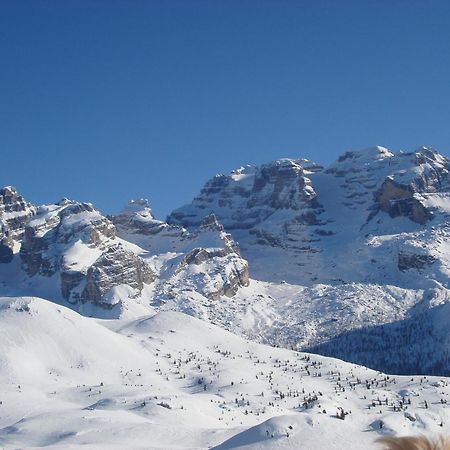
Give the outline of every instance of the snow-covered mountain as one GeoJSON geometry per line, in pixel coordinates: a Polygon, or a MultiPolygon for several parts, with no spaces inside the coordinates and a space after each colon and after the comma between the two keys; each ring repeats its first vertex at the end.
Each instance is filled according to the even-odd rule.
{"type": "Polygon", "coordinates": [[[253,278],[277,282],[286,281],[301,285],[372,282],[396,285],[409,288],[416,277],[414,269],[423,270],[427,278],[435,280],[447,286],[449,281],[449,256],[444,241],[450,207],[449,161],[434,151],[424,148],[417,152],[394,154],[381,146],[358,152],[347,152],[326,170],[305,160],[281,160],[259,167],[244,167],[227,176],[219,175],[210,180],[191,204],[174,211],[169,218],[169,222],[189,227],[197,225],[206,214],[214,213],[224,226],[234,234],[251,265],[253,278]],[[278,256],[276,265],[268,265],[266,258],[278,256]]]}
{"type": "Polygon", "coordinates": [[[192,203],[176,210],[164,221],[155,219],[146,200],[131,201],[120,214],[106,217],[91,205],[64,199],[56,204],[32,206],[10,187],[0,190],[0,294],[12,296],[39,296],[68,307],[84,315],[106,318],[130,318],[159,311],[177,310],[219,325],[252,340],[302,350],[312,350],[393,373],[450,374],[448,318],[450,259],[448,247],[450,200],[450,161],[432,149],[422,148],[415,152],[394,154],[381,146],[357,152],[347,152],[327,169],[304,159],[281,159],[259,167],[245,166],[227,175],[218,175],[208,182],[192,203]]]}
{"type": "Polygon", "coordinates": [[[172,212],[168,222],[194,228],[205,214],[214,213],[240,244],[243,257],[248,260],[252,278],[260,281],[257,295],[265,296],[250,307],[244,306],[229,328],[242,330],[248,336],[258,336],[267,342],[304,349],[312,349],[389,371],[450,373],[448,354],[449,340],[447,314],[450,260],[448,243],[450,202],[449,173],[450,161],[434,150],[422,148],[415,152],[394,154],[381,146],[357,152],[347,152],[326,169],[308,161],[283,159],[258,167],[243,167],[226,176],[218,175],[208,182],[192,203],[172,212]],[[256,327],[247,320],[249,316],[255,317],[256,327]],[[387,333],[391,339],[379,338],[387,333]]]}
{"type": "Polygon", "coordinates": [[[205,217],[201,225],[193,232],[153,219],[146,200],[133,201],[115,218],[106,218],[90,204],[76,202],[65,199],[56,204],[34,207],[25,203],[12,187],[0,190],[0,202],[3,197],[16,199],[16,206],[10,199],[10,210],[15,211],[0,216],[4,231],[1,237],[9,256],[0,267],[0,280],[3,295],[39,295],[70,307],[86,315],[111,318],[148,313],[151,309],[150,303],[162,304],[175,297],[181,298],[185,291],[195,292],[200,299],[208,302],[221,296],[233,296],[240,286],[248,285],[248,263],[240,257],[239,247],[213,216],[205,217]],[[13,221],[14,213],[20,220],[13,221]],[[17,224],[11,233],[12,223],[17,224]]]}

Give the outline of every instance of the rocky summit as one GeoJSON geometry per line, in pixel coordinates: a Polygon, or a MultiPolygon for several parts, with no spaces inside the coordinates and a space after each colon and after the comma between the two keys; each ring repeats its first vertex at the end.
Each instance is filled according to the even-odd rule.
{"type": "Polygon", "coordinates": [[[5,250],[1,259],[0,274],[3,292],[11,295],[32,293],[70,307],[86,315],[114,318],[139,315],[149,311],[153,304],[165,304],[168,299],[177,298],[187,292],[197,293],[204,301],[217,300],[222,296],[232,297],[240,288],[249,284],[248,263],[240,256],[239,247],[212,215],[207,216],[195,232],[154,219],[147,200],[131,201],[119,215],[107,218],[90,204],[63,199],[59,203],[36,207],[25,202],[13,188],[3,188],[6,213],[1,216],[5,250]]]}
{"type": "Polygon", "coordinates": [[[243,166],[226,175],[218,174],[208,181],[192,202],[173,211],[166,220],[155,219],[146,199],[132,200],[115,216],[105,216],[92,205],[64,199],[58,203],[38,206],[31,205],[10,186],[0,190],[0,287],[4,295],[43,297],[85,315],[106,318],[131,318],[157,311],[176,310],[192,315],[259,342],[337,357],[392,373],[450,374],[448,320],[450,312],[450,161],[435,150],[423,147],[413,152],[394,153],[383,147],[374,147],[365,150],[346,152],[327,168],[305,159],[280,159],[261,166],[243,166]]]}

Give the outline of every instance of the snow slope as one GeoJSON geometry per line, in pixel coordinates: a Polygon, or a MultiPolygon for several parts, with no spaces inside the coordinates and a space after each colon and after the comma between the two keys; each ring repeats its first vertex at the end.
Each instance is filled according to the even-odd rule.
{"type": "Polygon", "coordinates": [[[248,341],[214,326],[177,312],[164,312],[131,320],[101,320],[83,317],[71,310],[39,298],[0,298],[0,447],[6,449],[42,447],[64,449],[86,448],[99,449],[180,449],[233,448],[262,449],[305,448],[310,449],[376,448],[373,441],[380,436],[448,432],[450,416],[447,402],[450,391],[449,379],[438,377],[395,377],[334,359],[265,346],[248,341]]]}

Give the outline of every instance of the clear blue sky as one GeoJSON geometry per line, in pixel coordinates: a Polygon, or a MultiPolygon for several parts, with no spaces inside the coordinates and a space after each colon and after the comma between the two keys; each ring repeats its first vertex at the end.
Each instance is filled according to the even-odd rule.
{"type": "Polygon", "coordinates": [[[198,0],[167,1],[109,0],[0,0],[0,185],[14,184],[26,197],[37,204],[58,201],[62,196],[92,202],[104,212],[117,212],[129,198],[148,197],[158,217],[191,200],[208,178],[246,163],[262,163],[281,157],[304,157],[328,164],[344,151],[379,144],[398,152],[429,144],[447,155],[450,144],[450,1],[381,0],[377,1],[198,0]]]}

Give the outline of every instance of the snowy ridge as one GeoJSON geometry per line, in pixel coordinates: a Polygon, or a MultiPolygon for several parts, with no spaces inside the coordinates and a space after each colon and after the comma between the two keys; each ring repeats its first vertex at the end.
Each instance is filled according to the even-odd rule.
{"type": "Polygon", "coordinates": [[[182,296],[184,292],[192,292],[203,301],[234,295],[240,287],[248,285],[248,265],[240,256],[239,247],[213,216],[206,217],[199,228],[194,232],[153,219],[147,200],[133,201],[116,217],[110,219],[104,216],[90,204],[64,199],[57,204],[40,206],[23,226],[23,233],[16,240],[7,265],[0,266],[0,281],[3,286],[3,293],[11,295],[39,295],[70,307],[84,314],[112,318],[141,315],[152,311],[152,305],[164,304],[170,299],[182,296]]]}

